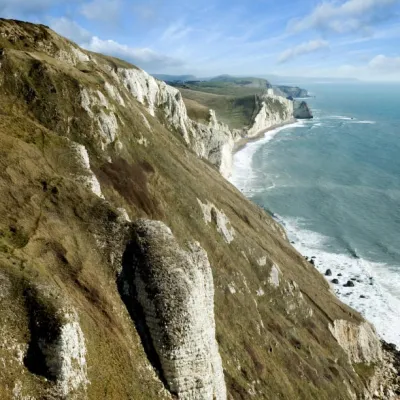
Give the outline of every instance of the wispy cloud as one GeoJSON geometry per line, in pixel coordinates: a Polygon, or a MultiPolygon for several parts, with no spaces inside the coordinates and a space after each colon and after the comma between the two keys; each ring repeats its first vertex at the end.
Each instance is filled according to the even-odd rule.
{"type": "Polygon", "coordinates": [[[400,57],[388,57],[382,54],[375,57],[369,62],[368,67],[373,70],[376,71],[386,74],[395,74],[400,75],[400,57]]]}
{"type": "Polygon", "coordinates": [[[290,48],[281,53],[278,59],[278,63],[284,63],[297,57],[319,51],[323,49],[329,49],[329,43],[324,40],[311,40],[313,41],[306,42],[292,48],[290,48]]]}
{"type": "Polygon", "coordinates": [[[121,44],[113,40],[103,40],[95,36],[91,38],[89,43],[83,45],[88,49],[97,52],[121,58],[131,62],[143,68],[150,70],[150,72],[154,72],[156,70],[154,69],[161,70],[172,67],[183,66],[183,61],[164,55],[158,53],[149,48],[133,48],[127,45],[121,44]]]}
{"type": "Polygon", "coordinates": [[[389,10],[391,6],[399,2],[397,0],[348,0],[343,3],[325,1],[321,3],[308,15],[301,19],[294,19],[289,24],[289,29],[298,32],[310,29],[315,29],[325,31],[333,31],[337,33],[345,33],[353,31],[362,31],[366,32],[373,23],[383,19],[387,19],[391,17],[389,10]]]}
{"type": "Polygon", "coordinates": [[[162,35],[162,40],[167,41],[175,41],[180,40],[187,36],[193,29],[190,27],[181,22],[177,22],[179,23],[174,23],[168,26],[167,28],[162,35]]]}

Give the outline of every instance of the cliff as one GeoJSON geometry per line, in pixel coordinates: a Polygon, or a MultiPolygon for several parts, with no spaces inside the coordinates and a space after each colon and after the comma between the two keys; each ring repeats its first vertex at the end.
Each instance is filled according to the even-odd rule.
{"type": "Polygon", "coordinates": [[[279,85],[275,85],[274,87],[273,85],[274,91],[275,91],[280,95],[286,97],[301,98],[305,98],[309,97],[309,94],[307,90],[296,86],[279,85]]]}
{"type": "MultiPolygon", "coordinates": [[[[0,20],[0,317],[0,399],[204,399],[395,399],[395,359],[389,347],[382,349],[374,331],[358,313],[341,303],[316,269],[291,247],[282,228],[269,215],[248,200],[222,177],[215,165],[224,166],[224,152],[229,153],[242,132],[231,132],[210,113],[208,125],[190,120],[179,92],[124,61],[85,51],[44,26],[14,21],[0,20]]],[[[268,111],[261,101],[259,113],[269,121],[268,111]]]]}

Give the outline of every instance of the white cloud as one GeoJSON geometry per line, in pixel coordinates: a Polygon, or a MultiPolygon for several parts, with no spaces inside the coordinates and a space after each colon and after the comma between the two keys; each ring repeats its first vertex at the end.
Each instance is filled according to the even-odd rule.
{"type": "Polygon", "coordinates": [[[342,3],[335,1],[325,1],[321,3],[307,16],[302,19],[298,19],[292,20],[289,24],[289,28],[296,32],[303,31],[309,29],[330,30],[339,33],[344,33],[354,31],[363,30],[368,31],[370,25],[384,17],[389,18],[388,7],[398,2],[398,0],[348,0],[342,3]]]}
{"type": "Polygon", "coordinates": [[[313,40],[308,42],[303,43],[295,47],[288,49],[281,53],[278,59],[278,63],[284,63],[299,56],[307,54],[313,53],[320,50],[329,48],[329,43],[324,40],[313,40]]]}
{"type": "Polygon", "coordinates": [[[92,0],[91,2],[83,4],[80,9],[81,14],[85,16],[87,19],[108,22],[115,22],[119,19],[122,9],[122,5],[121,0],[92,0]]]}
{"type": "Polygon", "coordinates": [[[133,63],[145,69],[151,70],[151,72],[160,71],[166,68],[182,66],[183,62],[177,59],[160,54],[148,48],[133,48],[119,43],[113,40],[102,40],[95,36],[91,38],[90,42],[83,45],[88,49],[97,52],[118,57],[133,63]]]}
{"type": "Polygon", "coordinates": [[[184,63],[181,60],[158,53],[149,48],[136,48],[119,43],[113,40],[104,40],[92,34],[72,20],[63,17],[56,19],[52,19],[50,24],[51,28],[59,34],[64,36],[74,41],[79,45],[91,51],[97,52],[123,59],[151,72],[161,72],[170,68],[178,67],[182,67],[184,63]]]}
{"type": "Polygon", "coordinates": [[[374,57],[360,64],[343,64],[343,65],[327,67],[322,65],[310,65],[307,69],[303,71],[303,76],[318,77],[354,78],[365,81],[397,82],[400,81],[400,56],[389,57],[381,54],[374,57]]]}
{"type": "Polygon", "coordinates": [[[400,75],[400,57],[389,57],[382,55],[378,55],[371,60],[368,65],[369,69],[378,72],[386,74],[395,74],[400,75]]]}

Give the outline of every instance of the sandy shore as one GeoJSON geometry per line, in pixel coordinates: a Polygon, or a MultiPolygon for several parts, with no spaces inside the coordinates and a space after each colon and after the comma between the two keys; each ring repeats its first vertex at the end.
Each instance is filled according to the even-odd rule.
{"type": "Polygon", "coordinates": [[[296,119],[293,119],[281,124],[274,125],[266,129],[261,131],[254,136],[240,139],[239,141],[235,143],[233,150],[233,154],[239,151],[245,147],[247,143],[251,142],[256,141],[263,138],[267,132],[274,130],[283,126],[290,125],[296,123],[297,121],[296,119]]]}

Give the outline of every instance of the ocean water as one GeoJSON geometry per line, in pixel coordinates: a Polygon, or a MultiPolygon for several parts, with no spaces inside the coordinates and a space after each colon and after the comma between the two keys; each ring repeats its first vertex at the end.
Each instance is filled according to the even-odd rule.
{"type": "Polygon", "coordinates": [[[315,256],[316,266],[321,273],[331,268],[333,275],[326,280],[339,279],[339,285],[332,284],[332,288],[342,300],[360,312],[373,323],[383,339],[396,344],[400,349],[400,85],[379,84],[313,84],[306,88],[317,97],[307,100],[314,113],[314,120],[304,121],[268,132],[263,139],[251,143],[234,155],[234,167],[231,182],[256,203],[273,213],[285,228],[294,246],[305,256],[315,256]],[[355,287],[344,287],[345,282],[352,279],[355,287]]]}

